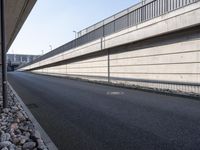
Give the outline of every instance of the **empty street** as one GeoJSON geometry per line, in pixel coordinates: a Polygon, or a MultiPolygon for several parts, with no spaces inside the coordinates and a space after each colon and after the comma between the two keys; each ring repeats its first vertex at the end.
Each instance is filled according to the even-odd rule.
{"type": "Polygon", "coordinates": [[[145,150],[166,149],[171,150],[175,149],[186,150],[198,150],[200,146],[200,101],[192,99],[165,95],[131,89],[120,88],[81,81],[72,80],[61,78],[18,72],[8,73],[9,81],[31,111],[35,117],[59,149],[64,150],[145,150]]]}

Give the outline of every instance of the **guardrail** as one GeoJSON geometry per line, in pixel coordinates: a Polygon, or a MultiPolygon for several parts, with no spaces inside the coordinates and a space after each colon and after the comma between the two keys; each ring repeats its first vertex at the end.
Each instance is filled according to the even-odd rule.
{"type": "Polygon", "coordinates": [[[119,12],[118,13],[111,16],[101,21],[96,23],[96,24],[90,26],[78,32],[77,35],[79,37],[84,35],[101,27],[107,24],[108,24],[113,21],[123,16],[129,14],[127,13],[134,11],[132,10],[136,10],[136,9],[141,7],[143,5],[148,3],[152,1],[155,1],[153,0],[140,0],[142,1],[126,9],[119,12]]]}
{"type": "Polygon", "coordinates": [[[134,6],[127,9],[103,21],[98,23],[98,29],[96,23],[93,28],[93,26],[91,26],[85,31],[84,35],[81,36],[76,39],[69,42],[44,55],[25,65],[19,67],[22,68],[53,56],[63,52],[74,48],[85,44],[90,42],[104,37],[109,35],[120,31],[134,26],[144,22],[160,16],[170,12],[186,6],[194,3],[200,1],[200,0],[151,0],[146,3],[139,3],[134,6]],[[110,18],[115,18],[113,19],[108,19],[110,18]],[[88,29],[91,28],[91,30],[88,29]]]}

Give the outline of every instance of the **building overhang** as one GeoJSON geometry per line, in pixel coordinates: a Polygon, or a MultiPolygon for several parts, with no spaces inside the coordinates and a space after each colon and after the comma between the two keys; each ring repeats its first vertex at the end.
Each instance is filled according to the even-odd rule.
{"type": "MultiPolygon", "coordinates": [[[[36,2],[36,0],[5,0],[5,8],[4,6],[5,12],[5,37],[6,43],[5,41],[6,47],[6,51],[5,51],[6,53],[13,42],[17,35],[24,23],[33,7],[36,2]]],[[[0,55],[2,51],[0,46],[0,55]]],[[[1,42],[1,38],[0,36],[0,40],[1,42]]]]}

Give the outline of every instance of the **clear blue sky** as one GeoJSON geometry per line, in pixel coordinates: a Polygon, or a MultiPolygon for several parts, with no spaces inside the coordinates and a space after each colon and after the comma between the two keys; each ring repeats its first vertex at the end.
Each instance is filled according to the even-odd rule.
{"type": "Polygon", "coordinates": [[[74,38],[73,30],[79,31],[114,14],[122,10],[127,8],[141,0],[75,0],[71,1],[67,0],[38,0],[36,4],[31,13],[8,52],[8,53],[23,54],[37,54],[41,55],[43,50],[45,54],[50,51],[50,45],[52,45],[53,49],[62,45],[70,41],[74,38]]]}

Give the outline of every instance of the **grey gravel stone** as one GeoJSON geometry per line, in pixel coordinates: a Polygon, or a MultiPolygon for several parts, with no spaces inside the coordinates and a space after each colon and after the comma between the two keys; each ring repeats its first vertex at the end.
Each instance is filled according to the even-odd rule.
{"type": "MultiPolygon", "coordinates": [[[[9,96],[8,94],[9,101],[8,105],[9,107],[5,109],[0,110],[0,150],[34,150],[32,149],[39,150],[48,150],[45,144],[41,138],[41,136],[39,132],[38,131],[37,132],[35,127],[31,121],[28,117],[26,113],[21,106],[16,98],[11,98],[10,94],[9,96]]],[[[2,103],[0,100],[0,107],[2,107],[2,103]]]]}
{"type": "Polygon", "coordinates": [[[21,126],[18,128],[22,131],[28,131],[28,126],[21,126]]]}
{"type": "Polygon", "coordinates": [[[1,126],[1,130],[4,130],[8,127],[5,126],[1,126]]]}
{"type": "Polygon", "coordinates": [[[21,146],[17,146],[16,149],[17,150],[22,150],[22,147],[21,146]]]}
{"type": "Polygon", "coordinates": [[[4,108],[3,111],[5,113],[7,113],[11,110],[8,108],[4,108]]]}
{"type": "Polygon", "coordinates": [[[24,144],[29,138],[25,136],[20,136],[20,144],[24,144]]]}
{"type": "Polygon", "coordinates": [[[1,122],[1,124],[2,126],[7,125],[7,122],[1,122]]]}
{"type": "Polygon", "coordinates": [[[0,150],[10,150],[6,147],[5,147],[0,150]]]}
{"type": "Polygon", "coordinates": [[[20,135],[23,133],[18,129],[16,131],[15,129],[15,134],[20,135]]]}
{"type": "Polygon", "coordinates": [[[11,145],[12,143],[9,141],[2,141],[4,142],[0,142],[0,148],[7,147],[11,145]]]}
{"type": "Polygon", "coordinates": [[[11,128],[10,126],[11,130],[15,131],[14,130],[18,129],[18,124],[16,123],[11,124],[11,128]]]}
{"type": "Polygon", "coordinates": [[[41,139],[39,139],[37,140],[38,148],[41,149],[45,149],[46,147],[44,143],[41,139]]]}
{"type": "Polygon", "coordinates": [[[41,137],[40,133],[36,130],[36,131],[33,132],[32,136],[37,139],[40,139],[41,137]]]}
{"type": "Polygon", "coordinates": [[[15,150],[15,146],[16,145],[12,144],[9,146],[9,150],[15,150]]]}
{"type": "Polygon", "coordinates": [[[18,145],[19,142],[20,144],[20,138],[14,138],[13,141],[14,144],[17,145],[18,145]]]}
{"type": "Polygon", "coordinates": [[[36,144],[35,142],[28,142],[24,144],[23,147],[24,150],[31,149],[35,148],[36,144]]]}
{"type": "Polygon", "coordinates": [[[20,121],[17,117],[14,121],[14,122],[19,123],[20,123],[20,121]]]}
{"type": "Polygon", "coordinates": [[[24,135],[28,138],[30,138],[30,133],[28,132],[24,132],[24,135]]]}
{"type": "Polygon", "coordinates": [[[22,121],[26,120],[24,116],[20,111],[19,113],[18,111],[17,116],[20,121],[22,121]]]}
{"type": "Polygon", "coordinates": [[[15,111],[19,110],[19,108],[15,106],[12,106],[13,111],[15,111]]]}
{"type": "Polygon", "coordinates": [[[3,133],[1,136],[1,142],[8,141],[9,141],[11,137],[9,133],[3,133]]]}
{"type": "Polygon", "coordinates": [[[24,144],[26,141],[26,139],[20,139],[20,144],[24,144]]]}

